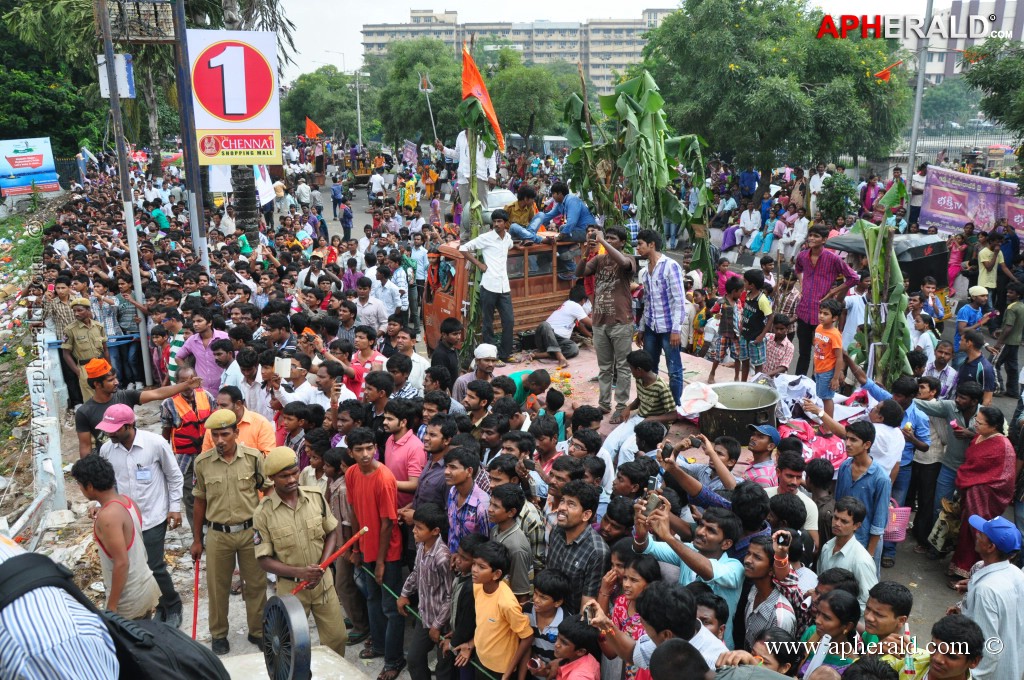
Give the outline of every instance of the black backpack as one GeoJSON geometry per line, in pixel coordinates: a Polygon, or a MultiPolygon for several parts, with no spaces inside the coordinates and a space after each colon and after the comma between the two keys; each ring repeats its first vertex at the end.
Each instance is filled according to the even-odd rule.
{"type": "Polygon", "coordinates": [[[101,617],[113,640],[120,667],[120,678],[135,680],[159,679],[164,680],[192,680],[196,678],[230,680],[230,676],[217,656],[208,648],[193,640],[182,632],[162,622],[151,620],[131,621],[109,611],[100,611],[74,583],[71,572],[44,555],[29,552],[13,557],[0,564],[0,611],[26,593],[41,587],[56,587],[64,590],[85,608],[101,617]]]}

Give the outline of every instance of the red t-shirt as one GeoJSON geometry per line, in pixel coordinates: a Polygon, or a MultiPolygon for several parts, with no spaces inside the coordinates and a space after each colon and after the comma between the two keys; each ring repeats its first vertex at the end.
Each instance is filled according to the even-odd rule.
{"type": "Polygon", "coordinates": [[[385,559],[389,562],[401,559],[402,545],[401,533],[397,519],[397,482],[392,472],[381,463],[374,472],[365,476],[357,465],[349,466],[345,476],[346,488],[359,528],[366,526],[370,530],[360,538],[360,548],[365,562],[376,562],[380,539],[380,519],[385,518],[393,519],[394,525],[385,559]]]}

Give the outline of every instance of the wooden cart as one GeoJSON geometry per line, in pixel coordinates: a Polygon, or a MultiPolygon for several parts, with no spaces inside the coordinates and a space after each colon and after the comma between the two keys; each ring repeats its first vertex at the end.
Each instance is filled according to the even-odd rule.
{"type": "MultiPolygon", "coordinates": [[[[525,248],[513,247],[508,254],[508,271],[515,322],[514,332],[532,331],[568,298],[573,281],[558,278],[557,258],[559,253],[571,252],[578,261],[580,245],[572,242],[546,245],[539,244],[525,248]]],[[[425,342],[431,352],[440,340],[440,324],[445,318],[452,317],[464,322],[468,314],[471,297],[468,290],[469,275],[468,262],[455,246],[443,245],[430,254],[430,264],[424,302],[425,324],[425,342]]],[[[500,318],[495,314],[495,335],[500,334],[500,318]]]]}

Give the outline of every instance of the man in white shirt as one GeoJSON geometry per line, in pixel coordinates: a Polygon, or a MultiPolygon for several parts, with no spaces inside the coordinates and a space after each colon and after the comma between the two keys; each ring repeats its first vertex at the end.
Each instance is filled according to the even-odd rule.
{"type": "Polygon", "coordinates": [[[877,570],[873,557],[855,537],[855,533],[866,517],[867,510],[863,502],[851,495],[836,500],[832,523],[833,538],[822,546],[818,560],[818,574],[834,567],[845,568],[852,572],[860,585],[860,594],[858,598],[862,609],[866,605],[869,591],[878,581],[877,570]]]}
{"type": "Polygon", "coordinates": [[[302,208],[306,208],[310,207],[312,191],[304,178],[299,178],[297,186],[295,190],[295,197],[299,204],[302,208]]]}
{"type": "MultiPolygon", "coordinates": [[[[450,149],[444,146],[440,140],[435,140],[435,147],[444,154],[447,159],[458,160],[457,181],[460,198],[463,206],[468,208],[470,204],[470,150],[468,144],[467,133],[463,129],[457,137],[455,149],[450,149]]],[[[484,144],[481,139],[477,144],[476,168],[477,190],[478,197],[486,206],[486,199],[488,192],[488,180],[497,176],[496,160],[494,154],[487,157],[484,144]]],[[[462,239],[467,241],[469,234],[469,220],[464,220],[462,230],[462,239]]]]}
{"type": "Polygon", "coordinates": [[[744,203],[745,209],[741,214],[739,223],[740,229],[743,233],[743,238],[740,240],[744,247],[750,248],[755,235],[761,227],[761,219],[760,212],[754,208],[754,203],[744,203]]]}
{"type": "Polygon", "coordinates": [[[177,628],[182,622],[182,602],[167,571],[164,553],[166,530],[181,528],[181,506],[183,487],[183,476],[169,443],[156,433],[136,429],[134,413],[131,406],[124,404],[114,404],[108,408],[96,429],[109,434],[109,440],[100,447],[98,455],[108,460],[114,469],[118,491],[133,500],[141,514],[142,539],[147,555],[147,561],[161,591],[157,612],[157,618],[177,628]]]}
{"type": "Polygon", "coordinates": [[[822,189],[823,181],[832,176],[824,171],[826,170],[824,163],[819,162],[817,166],[817,172],[809,178],[809,189],[811,194],[810,201],[810,205],[811,215],[814,216],[817,210],[817,203],[818,197],[822,189]]]}
{"type": "Polygon", "coordinates": [[[787,228],[785,232],[782,241],[784,252],[784,257],[788,260],[792,261],[801,249],[807,237],[809,225],[809,221],[806,217],[806,209],[802,207],[797,209],[798,218],[793,222],[792,228],[787,228]]]}
{"type": "Polygon", "coordinates": [[[923,195],[926,184],[927,167],[928,163],[922,163],[918,168],[917,172],[911,177],[911,187],[909,223],[913,223],[918,222],[921,209],[923,202],[923,195]]]}
{"type": "MultiPolygon", "coordinates": [[[[301,384],[295,391],[290,393],[280,388],[280,377],[276,376],[272,379],[273,395],[283,406],[293,401],[300,401],[309,405],[320,405],[327,411],[334,408],[342,401],[356,398],[355,394],[337,379],[343,377],[344,369],[340,362],[326,362],[319,365],[316,374],[316,383],[315,387],[309,384],[303,372],[301,384]]],[[[295,369],[293,363],[293,375],[295,369]]]]}
{"type": "Polygon", "coordinates": [[[380,194],[385,191],[385,181],[382,172],[374,172],[370,178],[370,191],[372,198],[376,198],[380,194]]]}
{"type": "Polygon", "coordinates": [[[479,302],[482,321],[482,343],[494,345],[493,316],[496,306],[500,316],[502,328],[502,336],[499,347],[499,361],[509,361],[512,351],[512,337],[514,329],[514,316],[511,298],[511,291],[507,270],[508,251],[513,247],[512,237],[507,232],[509,215],[503,208],[492,212],[492,230],[459,246],[459,250],[464,253],[468,262],[480,269],[483,273],[480,284],[479,302]],[[474,255],[479,251],[483,262],[474,255]]]}
{"type": "Polygon", "coordinates": [[[578,355],[579,347],[571,338],[573,331],[577,329],[577,324],[581,325],[580,332],[587,335],[591,334],[592,322],[581,303],[586,300],[586,294],[580,286],[571,288],[569,298],[561,306],[550,314],[546,321],[539,323],[535,333],[535,345],[538,350],[533,355],[534,359],[552,358],[558,361],[558,369],[568,366],[568,360],[578,355]]]}
{"type": "Polygon", "coordinates": [[[235,211],[234,206],[228,206],[226,210],[226,214],[222,216],[220,226],[221,232],[226,236],[233,236],[236,230],[235,211]]]}
{"type": "Polygon", "coordinates": [[[871,286],[870,272],[866,269],[859,272],[860,278],[854,289],[850,289],[844,301],[846,313],[842,334],[843,346],[848,349],[853,346],[855,336],[859,326],[865,323],[867,302],[866,296],[871,286]]]}

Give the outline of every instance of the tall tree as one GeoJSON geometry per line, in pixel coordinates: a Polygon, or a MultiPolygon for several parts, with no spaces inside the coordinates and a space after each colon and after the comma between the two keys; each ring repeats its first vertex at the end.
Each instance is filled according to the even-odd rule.
{"type": "Polygon", "coordinates": [[[928,86],[923,94],[921,116],[924,122],[933,126],[941,126],[951,121],[961,124],[974,117],[978,109],[978,91],[973,88],[966,78],[959,77],[946,79],[941,84],[928,86]]]}
{"type": "MultiPolygon", "coordinates": [[[[297,133],[304,132],[306,116],[314,120],[328,134],[344,140],[355,136],[357,132],[356,101],[353,77],[340,71],[335,66],[325,65],[313,72],[300,75],[292,84],[281,102],[282,130],[297,133]]],[[[368,109],[363,102],[364,120],[368,109]]]]}
{"type": "Polygon", "coordinates": [[[431,101],[438,134],[442,139],[452,143],[460,128],[456,110],[461,100],[461,69],[448,45],[437,39],[422,38],[389,43],[387,55],[382,59],[373,61],[370,67],[371,80],[377,93],[377,106],[385,140],[397,146],[404,138],[419,141],[433,135],[425,96],[419,92],[419,74],[427,73],[433,86],[431,101]]]}
{"type": "Polygon", "coordinates": [[[522,64],[518,54],[511,50],[503,49],[498,68],[488,83],[495,109],[503,127],[520,135],[528,149],[530,137],[537,132],[544,133],[554,124],[560,113],[558,106],[561,99],[558,84],[551,71],[541,66],[526,66],[522,64]]]}
{"type": "MultiPolygon", "coordinates": [[[[971,85],[981,92],[980,109],[987,117],[997,122],[1020,138],[1024,138],[1024,49],[1019,42],[1002,39],[989,39],[980,45],[965,51],[962,65],[964,69],[963,78],[971,85]]],[[[1018,161],[1024,163],[1024,147],[1018,147],[1018,161]]],[[[1018,191],[1024,195],[1024,182],[1018,185],[1018,191]]]]}
{"type": "Polygon", "coordinates": [[[675,127],[696,132],[708,141],[709,146],[745,165],[757,166],[765,177],[778,162],[833,158],[840,154],[873,157],[885,156],[895,144],[909,115],[909,89],[898,70],[888,83],[872,77],[874,73],[898,60],[894,47],[882,40],[850,40],[814,39],[821,12],[810,10],[807,0],[684,0],[681,8],[648,34],[644,61],[662,87],[669,121],[675,127]]]}

